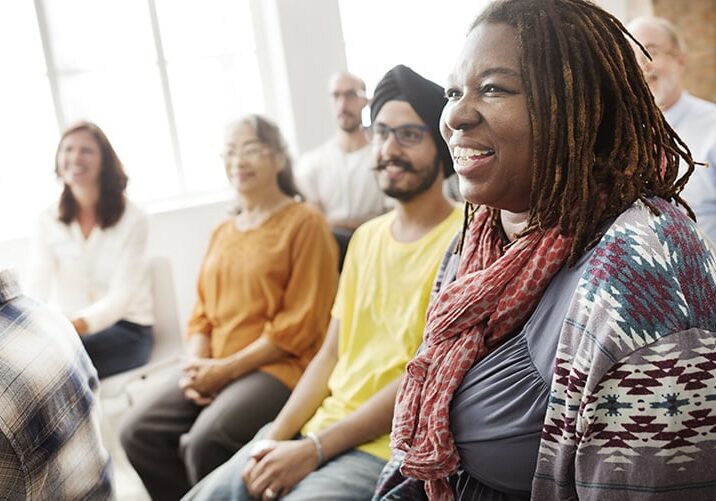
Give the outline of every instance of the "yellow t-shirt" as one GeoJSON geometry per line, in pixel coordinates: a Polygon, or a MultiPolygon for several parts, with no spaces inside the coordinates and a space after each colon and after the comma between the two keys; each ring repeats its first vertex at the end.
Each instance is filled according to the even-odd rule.
{"type": "MultiPolygon", "coordinates": [[[[421,342],[432,284],[445,250],[460,227],[462,208],[456,208],[451,215],[419,240],[409,243],[399,243],[392,237],[390,228],[396,216],[391,212],[367,222],[356,230],[349,245],[332,315],[340,321],[338,361],[328,382],[330,394],[303,428],[302,433],[317,432],[344,418],[355,411],[374,394],[403,373],[406,364],[414,355],[421,342]]],[[[362,445],[358,449],[386,460],[390,458],[389,433],[373,441],[362,445]]]]}

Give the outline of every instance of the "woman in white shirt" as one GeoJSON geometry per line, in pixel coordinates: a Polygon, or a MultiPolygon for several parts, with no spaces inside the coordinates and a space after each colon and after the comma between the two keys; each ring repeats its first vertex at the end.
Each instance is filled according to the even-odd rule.
{"type": "Polygon", "coordinates": [[[127,177],[117,155],[103,131],[93,123],[79,122],[64,131],[57,150],[55,172],[65,185],[58,203],[43,212],[39,219],[31,257],[29,288],[33,296],[57,305],[72,322],[97,370],[100,379],[144,364],[148,359],[153,342],[153,306],[146,257],[148,226],[146,215],[125,197],[127,177]]]}

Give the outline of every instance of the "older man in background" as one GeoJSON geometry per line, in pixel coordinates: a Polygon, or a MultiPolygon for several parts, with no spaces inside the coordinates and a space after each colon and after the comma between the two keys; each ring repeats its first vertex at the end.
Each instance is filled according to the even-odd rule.
{"type": "Polygon", "coordinates": [[[635,47],[637,58],[643,70],[655,100],[669,123],[688,146],[695,161],[708,164],[706,166],[698,165],[681,195],[695,211],[698,224],[711,240],[716,244],[716,104],[690,95],[684,88],[683,81],[687,66],[687,57],[686,46],[676,28],[667,20],[659,17],[650,18],[637,18],[629,24],[628,29],[633,35],[648,51],[652,59],[647,59],[639,49],[635,47]]]}
{"type": "Polygon", "coordinates": [[[296,166],[296,183],[307,200],[317,206],[326,217],[340,246],[341,266],[351,234],[360,224],[387,211],[387,200],[379,187],[373,171],[373,158],[362,125],[361,114],[368,102],[364,81],[353,74],[343,72],[333,75],[330,80],[329,89],[337,129],[335,135],[319,147],[304,154],[296,166]]]}

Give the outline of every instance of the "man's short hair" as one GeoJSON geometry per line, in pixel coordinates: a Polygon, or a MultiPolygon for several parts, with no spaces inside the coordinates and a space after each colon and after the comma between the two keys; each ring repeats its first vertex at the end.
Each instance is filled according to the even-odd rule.
{"type": "Polygon", "coordinates": [[[340,71],[331,75],[329,82],[329,86],[331,86],[335,80],[341,77],[348,77],[355,81],[359,84],[360,89],[366,92],[367,90],[366,85],[364,80],[356,75],[347,71],[340,71]]]}

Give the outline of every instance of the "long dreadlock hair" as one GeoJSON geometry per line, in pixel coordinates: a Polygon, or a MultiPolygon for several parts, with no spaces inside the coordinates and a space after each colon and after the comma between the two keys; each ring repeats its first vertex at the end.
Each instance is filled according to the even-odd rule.
{"type": "MultiPolygon", "coordinates": [[[[581,0],[502,0],[492,3],[473,23],[469,32],[482,23],[502,23],[512,26],[517,32],[522,77],[525,85],[533,139],[533,173],[528,224],[523,234],[558,225],[562,234],[570,234],[574,238],[567,264],[573,265],[582,253],[601,239],[600,227],[640,199],[657,215],[659,211],[648,201],[648,197],[659,197],[682,204],[693,219],[693,212],[679,195],[695,166],[689,149],[668,124],[655,103],[627,37],[635,41],[646,55],[646,50],[630,35],[618,19],[591,3],[581,0]],[[680,157],[689,165],[687,173],[677,180],[680,157]]],[[[478,207],[467,204],[463,236],[478,207]]],[[[489,208],[494,225],[498,221],[499,211],[489,208]]]]}

